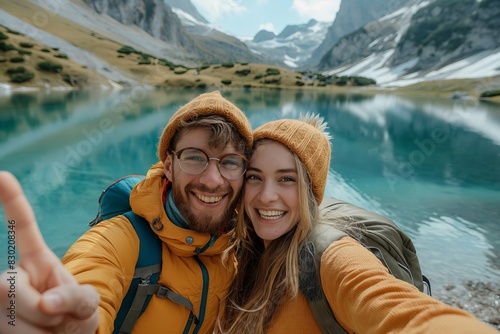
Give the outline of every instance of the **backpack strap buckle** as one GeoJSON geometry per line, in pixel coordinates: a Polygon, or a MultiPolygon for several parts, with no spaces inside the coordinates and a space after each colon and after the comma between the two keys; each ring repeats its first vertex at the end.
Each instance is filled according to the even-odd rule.
{"type": "MultiPolygon", "coordinates": [[[[193,315],[194,315],[194,308],[190,300],[176,293],[167,287],[163,285],[155,285],[156,292],[153,293],[160,298],[168,299],[180,305],[185,307],[190,310],[193,315]]],[[[197,319],[196,317],[195,315],[195,319],[197,319]]]]}

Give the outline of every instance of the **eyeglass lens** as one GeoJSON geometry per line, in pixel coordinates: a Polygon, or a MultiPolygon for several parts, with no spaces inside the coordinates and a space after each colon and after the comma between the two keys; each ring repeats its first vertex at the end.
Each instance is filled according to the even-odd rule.
{"type": "Polygon", "coordinates": [[[217,160],[219,170],[222,176],[230,180],[234,180],[240,178],[244,173],[246,169],[246,164],[244,158],[236,154],[228,154],[220,158],[209,158],[207,154],[201,150],[192,148],[186,148],[174,153],[176,154],[179,160],[180,166],[185,172],[194,175],[202,173],[207,167],[210,160],[217,160]]]}

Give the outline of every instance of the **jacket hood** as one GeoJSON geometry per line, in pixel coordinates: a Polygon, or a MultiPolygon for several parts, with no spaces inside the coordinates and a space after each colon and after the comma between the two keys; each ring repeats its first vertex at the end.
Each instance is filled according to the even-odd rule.
{"type": "Polygon", "coordinates": [[[162,199],[162,195],[165,183],[169,182],[164,173],[163,162],[158,162],[150,168],[145,179],[136,185],[132,191],[130,198],[130,202],[133,212],[142,217],[148,221],[152,229],[169,248],[178,256],[193,256],[194,254],[211,255],[218,255],[230,245],[230,234],[223,234],[214,241],[214,237],[207,233],[201,233],[188,229],[181,228],[170,221],[166,214],[162,199]],[[211,246],[207,247],[211,242],[211,246]]]}

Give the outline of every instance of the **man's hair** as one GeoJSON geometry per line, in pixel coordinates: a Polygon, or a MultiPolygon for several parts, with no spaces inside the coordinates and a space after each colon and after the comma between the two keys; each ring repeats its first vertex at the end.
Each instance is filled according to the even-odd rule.
{"type": "MultiPolygon", "coordinates": [[[[193,123],[193,126],[199,126],[199,121],[207,116],[217,115],[223,118],[223,122],[233,124],[234,128],[238,130],[233,133],[239,133],[238,140],[243,140],[248,148],[252,147],[253,139],[252,128],[245,114],[235,105],[221,95],[217,90],[213,92],[201,94],[181,107],[172,115],[164,129],[158,143],[157,154],[160,161],[165,161],[169,152],[169,148],[176,147],[171,143],[175,134],[177,133],[183,122],[193,123]]],[[[221,132],[218,130],[213,133],[221,132]]],[[[211,124],[209,127],[213,127],[211,124]]]]}
{"type": "Polygon", "coordinates": [[[246,142],[240,134],[234,124],[225,119],[224,117],[216,115],[208,115],[192,119],[188,121],[181,121],[179,126],[171,140],[169,148],[171,151],[175,151],[177,143],[184,130],[189,129],[199,128],[201,127],[210,129],[211,133],[208,144],[211,148],[220,147],[224,147],[231,144],[237,151],[247,155],[246,142]]]}

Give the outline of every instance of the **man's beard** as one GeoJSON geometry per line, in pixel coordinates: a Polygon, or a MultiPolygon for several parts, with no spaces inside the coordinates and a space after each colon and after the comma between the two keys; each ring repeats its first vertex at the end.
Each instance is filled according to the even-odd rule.
{"type": "MultiPolygon", "coordinates": [[[[237,203],[236,198],[233,198],[224,212],[215,217],[208,214],[196,214],[192,212],[188,201],[184,200],[193,189],[193,188],[189,186],[185,188],[185,193],[180,189],[174,186],[173,189],[173,197],[176,205],[189,227],[193,230],[201,233],[220,234],[227,229],[228,226],[235,215],[235,211],[237,203]]],[[[231,187],[226,196],[230,198],[234,195],[231,187]]],[[[201,189],[198,186],[197,189],[205,193],[207,193],[206,189],[201,189]]],[[[214,193],[221,193],[216,190],[214,193]]]]}

